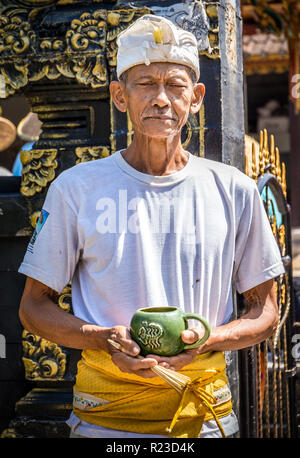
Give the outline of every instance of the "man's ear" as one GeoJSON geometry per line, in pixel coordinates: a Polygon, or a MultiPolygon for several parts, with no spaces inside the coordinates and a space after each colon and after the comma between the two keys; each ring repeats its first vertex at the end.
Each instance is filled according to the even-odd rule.
{"type": "Polygon", "coordinates": [[[193,95],[190,108],[190,112],[194,114],[197,113],[200,109],[205,93],[205,88],[204,84],[200,83],[196,83],[193,88],[193,95]]]}
{"type": "Polygon", "coordinates": [[[123,82],[119,81],[112,81],[109,87],[111,96],[114,103],[117,109],[122,112],[126,112],[127,110],[127,101],[126,97],[125,86],[123,82]]]}

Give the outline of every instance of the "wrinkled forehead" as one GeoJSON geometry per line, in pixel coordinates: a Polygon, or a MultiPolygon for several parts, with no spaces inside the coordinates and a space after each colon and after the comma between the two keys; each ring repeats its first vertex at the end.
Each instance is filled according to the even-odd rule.
{"type": "Polygon", "coordinates": [[[168,63],[156,62],[158,63],[150,63],[149,65],[141,64],[131,67],[126,73],[126,77],[127,81],[133,79],[142,78],[157,79],[176,78],[189,79],[191,71],[189,67],[180,64],[168,63]]]}

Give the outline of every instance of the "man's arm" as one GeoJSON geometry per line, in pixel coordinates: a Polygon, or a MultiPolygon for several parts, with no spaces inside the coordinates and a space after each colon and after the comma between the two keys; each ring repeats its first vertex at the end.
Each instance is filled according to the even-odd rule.
{"type": "Polygon", "coordinates": [[[141,360],[134,358],[139,352],[139,347],[131,338],[128,330],[125,326],[104,327],[88,323],[61,309],[55,302],[57,297],[57,293],[47,286],[37,280],[27,277],[26,283],[20,306],[19,315],[22,324],[26,330],[53,342],[70,348],[98,350],[103,350],[112,355],[112,359],[119,368],[125,372],[134,373],[143,377],[153,377],[156,375],[149,369],[158,363],[155,360],[147,358],[141,360]],[[113,348],[106,340],[109,338],[121,344],[123,348],[129,355],[123,353],[113,348]]]}
{"type": "Polygon", "coordinates": [[[238,319],[219,327],[215,328],[212,332],[210,339],[203,346],[201,352],[213,350],[236,350],[248,347],[260,343],[269,337],[275,332],[278,322],[278,310],[276,293],[274,280],[269,280],[243,293],[245,299],[246,309],[246,313],[238,319]]]}
{"type": "MultiPolygon", "coordinates": [[[[200,347],[196,349],[184,351],[179,355],[169,358],[158,357],[151,354],[158,362],[166,361],[172,369],[178,370],[182,367],[188,364],[199,354],[214,351],[237,350],[251,346],[263,341],[269,337],[275,332],[278,322],[278,310],[274,279],[261,284],[250,290],[243,293],[246,305],[246,312],[243,316],[224,325],[212,329],[209,339],[200,347]]],[[[190,344],[196,341],[201,335],[196,328],[192,330],[187,330],[183,332],[182,337],[185,342],[190,344]]]]}

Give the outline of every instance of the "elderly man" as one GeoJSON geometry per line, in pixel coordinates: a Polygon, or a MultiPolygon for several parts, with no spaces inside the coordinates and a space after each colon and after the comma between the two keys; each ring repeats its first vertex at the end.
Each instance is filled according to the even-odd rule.
{"type": "MultiPolygon", "coordinates": [[[[197,43],[192,34],[176,27],[164,18],[145,15],[118,36],[118,80],[109,85],[113,102],[120,111],[129,113],[134,129],[134,140],[128,148],[102,160],[78,165],[62,173],[50,186],[39,221],[20,269],[28,277],[20,308],[20,318],[25,328],[58,344],[83,350],[74,387],[74,410],[68,422],[72,430],[71,437],[210,437],[233,436],[238,430],[237,420],[232,410],[230,389],[226,375],[224,351],[240,349],[262,341],[273,333],[278,321],[278,314],[273,279],[284,272],[280,255],[254,181],[233,167],[195,156],[184,150],[181,143],[181,131],[190,113],[198,113],[206,90],[198,81],[199,71],[197,43]],[[176,306],[187,312],[198,313],[208,321],[212,329],[209,339],[200,347],[169,357],[151,355],[137,359],[140,349],[130,336],[128,328],[132,316],[139,307],[176,306]],[[181,396],[150,369],[157,364],[187,374],[192,381],[185,395],[181,396]],[[56,306],[55,297],[71,280],[74,315],[68,314],[56,306]],[[240,319],[229,322],[232,311],[232,285],[245,296],[246,312],[240,319]],[[120,345],[119,350],[110,344],[109,339],[120,345]]],[[[196,342],[203,330],[196,327],[181,334],[185,343],[196,342]]]]}

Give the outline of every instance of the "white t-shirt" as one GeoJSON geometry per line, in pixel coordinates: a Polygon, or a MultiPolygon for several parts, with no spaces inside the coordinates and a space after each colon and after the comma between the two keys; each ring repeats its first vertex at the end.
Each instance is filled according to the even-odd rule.
{"type": "Polygon", "coordinates": [[[59,292],[72,280],[72,302],[75,315],[88,322],[105,326],[128,325],[136,309],[149,306],[178,306],[186,312],[200,314],[214,327],[226,323],[232,314],[232,285],[241,293],[284,272],[279,250],[271,229],[255,182],[234,167],[191,155],[184,169],[167,176],[153,176],[139,172],[127,163],[119,151],[107,158],[77,165],[63,172],[50,186],[42,211],[42,219],[38,224],[27,251],[19,272],[36,279],[59,292]]]}

